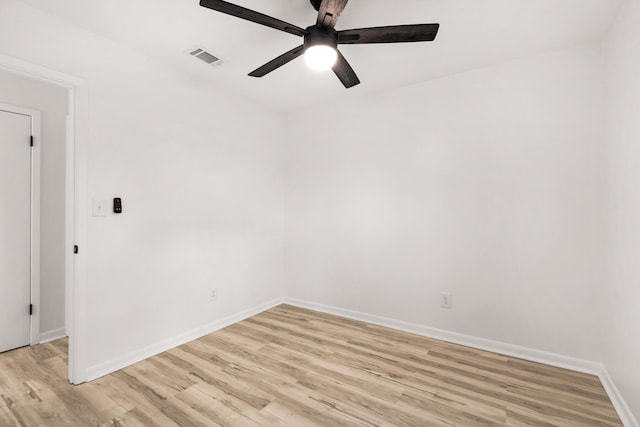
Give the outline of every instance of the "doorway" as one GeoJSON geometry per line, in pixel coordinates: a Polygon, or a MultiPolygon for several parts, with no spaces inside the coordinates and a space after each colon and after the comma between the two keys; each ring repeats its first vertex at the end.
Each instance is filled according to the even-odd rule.
{"type": "Polygon", "coordinates": [[[40,264],[39,260],[40,246],[40,226],[39,211],[40,187],[40,112],[4,104],[0,104],[0,207],[0,288],[0,352],[38,343],[40,339],[39,326],[40,264]]]}
{"type": "Polygon", "coordinates": [[[85,308],[86,254],[87,212],[83,207],[87,206],[86,146],[85,137],[88,133],[88,86],[86,81],[39,65],[26,62],[0,53],[0,71],[5,72],[63,89],[68,115],[64,120],[64,149],[62,155],[65,161],[64,172],[64,190],[61,197],[64,204],[63,222],[64,235],[60,253],[63,258],[64,269],[64,303],[63,315],[66,334],[69,338],[68,367],[68,378],[71,383],[78,384],[86,381],[86,364],[84,359],[85,329],[85,308]]]}

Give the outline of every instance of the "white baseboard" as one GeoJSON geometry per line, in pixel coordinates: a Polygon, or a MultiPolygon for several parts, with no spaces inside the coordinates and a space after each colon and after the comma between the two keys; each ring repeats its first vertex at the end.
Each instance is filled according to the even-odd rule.
{"type": "Polygon", "coordinates": [[[66,331],[64,327],[45,332],[41,333],[40,334],[39,344],[43,344],[52,341],[62,338],[66,337],[66,331]]]}
{"type": "Polygon", "coordinates": [[[419,335],[497,353],[530,361],[598,376],[601,381],[625,427],[640,427],[638,423],[604,367],[602,363],[572,357],[491,340],[448,331],[361,312],[293,298],[284,298],[284,303],[299,307],[348,318],[419,335]]]}
{"type": "Polygon", "coordinates": [[[599,375],[603,366],[599,363],[510,344],[439,329],[356,311],[290,298],[285,298],[285,303],[326,313],[345,317],[414,334],[489,351],[558,367],[595,375],[599,375]]]}
{"type": "MultiPolygon", "coordinates": [[[[419,335],[502,354],[527,360],[594,375],[599,377],[625,427],[640,427],[638,423],[604,366],[600,363],[491,340],[471,336],[370,314],[312,302],[293,298],[278,298],[273,300],[187,332],[103,363],[88,368],[86,375],[88,382],[158,354],[226,327],[284,303],[325,313],[344,317],[419,335]]],[[[45,336],[51,340],[59,338],[58,334],[64,335],[64,328],[41,335],[41,342],[45,342],[45,336]]]]}
{"type": "Polygon", "coordinates": [[[604,366],[599,376],[602,383],[620,418],[625,427],[640,427],[640,424],[631,411],[626,402],[617,388],[613,380],[604,366]]]}
{"type": "Polygon", "coordinates": [[[271,301],[226,317],[220,320],[199,327],[187,332],[151,345],[100,364],[89,367],[86,372],[86,380],[90,381],[98,378],[158,354],[209,334],[260,313],[281,304],[283,302],[282,298],[278,298],[271,301]]]}

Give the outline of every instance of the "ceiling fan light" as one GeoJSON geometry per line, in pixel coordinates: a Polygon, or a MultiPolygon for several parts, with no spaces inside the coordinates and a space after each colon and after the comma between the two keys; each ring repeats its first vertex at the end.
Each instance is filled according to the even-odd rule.
{"type": "Polygon", "coordinates": [[[336,62],[337,58],[337,52],[333,47],[325,45],[320,44],[308,47],[305,51],[305,61],[308,67],[314,70],[321,71],[330,69],[336,62]]]}

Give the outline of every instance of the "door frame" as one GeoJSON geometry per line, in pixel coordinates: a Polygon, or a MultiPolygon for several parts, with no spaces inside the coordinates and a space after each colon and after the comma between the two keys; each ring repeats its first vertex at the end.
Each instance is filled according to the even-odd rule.
{"type": "Polygon", "coordinates": [[[30,133],[33,139],[33,143],[30,152],[30,274],[30,303],[34,308],[30,318],[30,334],[29,341],[30,345],[38,344],[40,340],[40,222],[40,185],[41,163],[41,115],[40,111],[25,108],[13,105],[0,103],[0,111],[26,116],[30,118],[30,133]]]}
{"type": "Polygon", "coordinates": [[[9,56],[0,53],[0,70],[65,88],[68,93],[68,110],[66,144],[65,199],[65,327],[69,341],[68,364],[68,378],[71,383],[78,384],[86,382],[86,302],[87,264],[87,222],[88,218],[87,203],[87,150],[88,124],[88,84],[86,80],[9,56]],[[76,255],[73,249],[79,246],[79,251],[76,255]]]}

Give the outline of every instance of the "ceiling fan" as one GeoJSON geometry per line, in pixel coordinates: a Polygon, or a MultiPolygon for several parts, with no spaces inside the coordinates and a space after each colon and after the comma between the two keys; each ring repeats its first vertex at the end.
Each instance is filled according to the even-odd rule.
{"type": "Polygon", "coordinates": [[[338,78],[347,89],[361,83],[351,66],[337,48],[338,44],[358,44],[433,41],[437,34],[440,24],[424,24],[375,27],[336,31],[335,26],[348,0],[309,0],[318,13],[316,23],[304,29],[297,26],[246,8],[221,0],[201,0],[200,5],[204,7],[292,34],[303,37],[303,44],[285,53],[251,72],[249,76],[262,77],[304,54],[307,65],[315,69],[325,69],[332,68],[338,78]]]}

